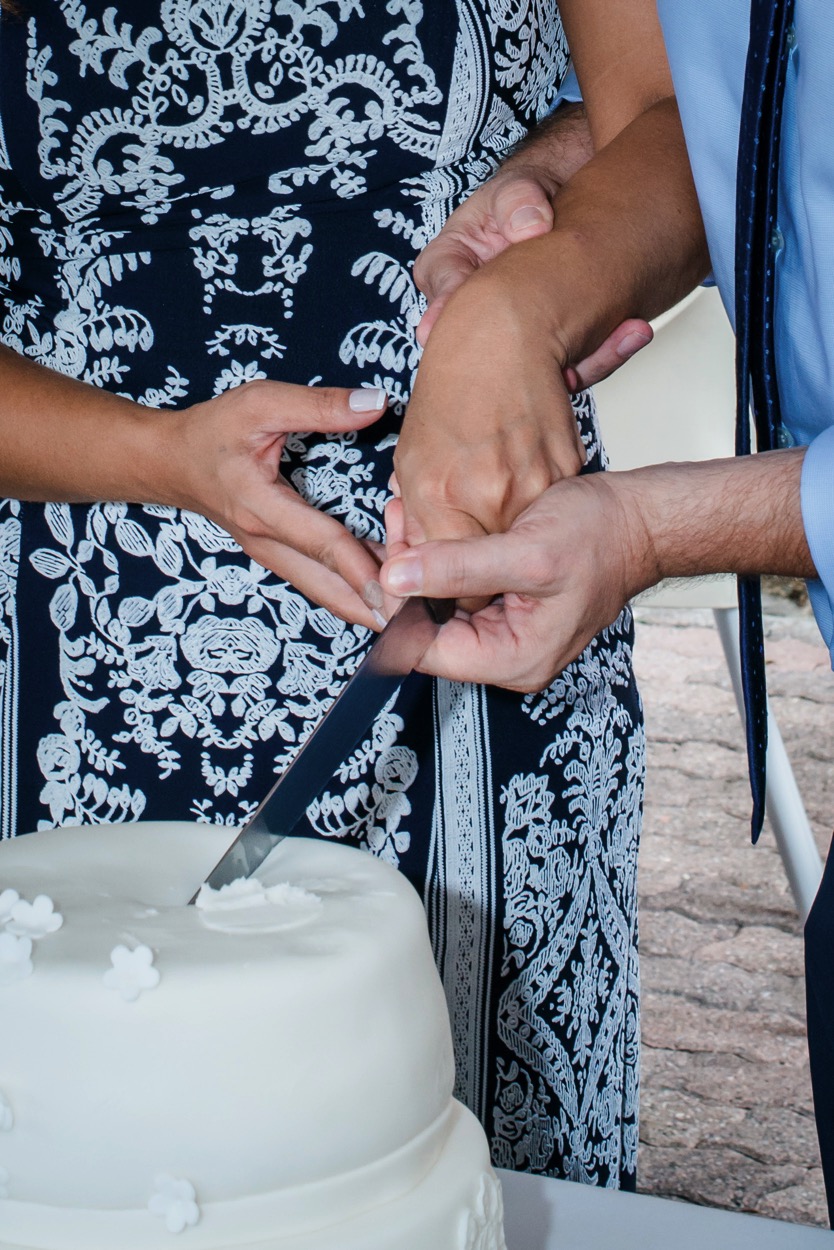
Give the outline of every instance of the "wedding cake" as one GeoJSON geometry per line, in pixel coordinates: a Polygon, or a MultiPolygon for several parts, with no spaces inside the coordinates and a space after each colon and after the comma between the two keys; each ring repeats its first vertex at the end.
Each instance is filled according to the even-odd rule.
{"type": "Polygon", "coordinates": [[[281,842],[254,878],[187,900],[227,846],[230,831],[202,825],[143,823],[51,830],[0,844],[0,1248],[6,1250],[143,1250],[174,1244],[198,1250],[504,1250],[500,1195],[482,1128],[452,1096],[453,1062],[448,1018],[419,899],[409,883],[390,866],[356,850],[301,838],[281,842]]]}

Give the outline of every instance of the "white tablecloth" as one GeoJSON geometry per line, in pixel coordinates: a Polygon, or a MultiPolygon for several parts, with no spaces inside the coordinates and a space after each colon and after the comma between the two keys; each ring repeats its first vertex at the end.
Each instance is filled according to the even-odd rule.
{"type": "Polygon", "coordinates": [[[827,1250],[834,1250],[834,1236],[832,1232],[640,1195],[629,1194],[550,1179],[500,1171],[506,1208],[507,1250],[827,1250]]]}

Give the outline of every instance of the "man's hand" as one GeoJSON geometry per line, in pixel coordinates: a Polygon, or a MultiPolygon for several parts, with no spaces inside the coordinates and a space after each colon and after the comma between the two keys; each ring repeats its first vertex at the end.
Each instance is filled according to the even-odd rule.
{"type": "Polygon", "coordinates": [[[455,541],[432,542],[412,549],[404,543],[402,504],[396,499],[388,507],[389,555],[379,578],[384,589],[394,596],[421,594],[435,599],[502,595],[472,616],[462,612],[445,625],[421,663],[422,670],[454,680],[483,682],[526,692],[543,688],[604,628],[612,623],[631,597],[667,577],[687,577],[729,572],[745,575],[768,573],[812,578],[817,575],[802,525],[800,484],[805,448],[734,459],[653,466],[627,472],[593,474],[557,482],[521,515],[507,533],[455,541]]]}
{"type": "MultiPolygon", "coordinates": [[[[637,47],[630,74],[640,80],[625,107],[603,100],[598,125],[602,148],[554,196],[554,229],[507,247],[471,273],[451,294],[428,339],[394,459],[405,512],[408,543],[502,532],[550,484],[578,472],[585,459],[562,371],[596,353],[627,317],[652,318],[681,298],[705,273],[707,250],[674,97],[664,94],[658,99],[635,70],[640,60],[637,47]]],[[[620,31],[609,32],[610,68],[619,65],[615,53],[620,31]]],[[[609,9],[599,0],[595,15],[602,24],[609,9]]],[[[666,87],[665,72],[656,85],[666,87]]]]}
{"type": "Polygon", "coordinates": [[[422,660],[421,670],[445,678],[491,684],[525,692],[542,689],[606,626],[613,622],[633,592],[652,582],[654,571],[637,516],[627,510],[607,480],[615,475],[601,473],[561,481],[544,492],[503,535],[429,543],[409,549],[403,541],[402,503],[396,499],[388,505],[389,558],[382,568],[381,583],[389,594],[459,599],[503,597],[471,615],[461,610],[443,629],[422,660]]]}

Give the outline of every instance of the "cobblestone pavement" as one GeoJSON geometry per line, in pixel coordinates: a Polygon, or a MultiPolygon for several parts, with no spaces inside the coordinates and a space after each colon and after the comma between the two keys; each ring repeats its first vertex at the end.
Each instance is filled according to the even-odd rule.
{"type": "MultiPolygon", "coordinates": [[[[711,611],[639,607],[635,660],[646,710],[649,767],[640,875],[643,1064],[639,1185],[641,1191],[808,1224],[827,1224],[812,1109],[806,1050],[801,930],[769,827],[755,849],[749,843],[749,797],[741,726],[711,611]]],[[[769,686],[772,703],[821,852],[825,855],[834,820],[834,677],[809,611],[770,596],[766,621],[769,686]]]]}

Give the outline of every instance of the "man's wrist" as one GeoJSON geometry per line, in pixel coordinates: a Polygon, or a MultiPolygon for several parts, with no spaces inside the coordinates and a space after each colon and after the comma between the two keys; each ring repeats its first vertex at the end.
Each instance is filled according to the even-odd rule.
{"type": "Polygon", "coordinates": [[[734,459],[658,465],[606,476],[619,501],[632,554],[633,582],[629,593],[634,594],[664,579],[728,573],[743,575],[772,574],[808,577],[816,576],[801,521],[800,480],[805,448],[734,459]]]}
{"type": "Polygon", "coordinates": [[[571,102],[563,104],[531,130],[512,150],[501,166],[496,176],[500,177],[504,171],[536,178],[552,197],[580,169],[594,156],[594,149],[584,104],[571,102]]]}

